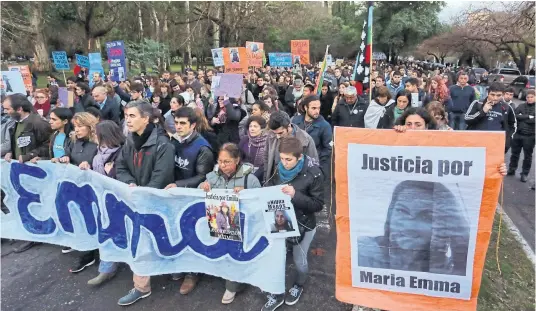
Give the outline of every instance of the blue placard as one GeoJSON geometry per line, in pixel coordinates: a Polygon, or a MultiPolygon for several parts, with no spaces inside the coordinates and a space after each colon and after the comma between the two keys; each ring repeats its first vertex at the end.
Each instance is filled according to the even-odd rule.
{"type": "Polygon", "coordinates": [[[70,68],[66,52],[64,51],[53,51],[52,54],[53,60],[56,70],[70,70],[70,68]]]}
{"type": "Polygon", "coordinates": [[[292,54],[290,53],[269,53],[269,58],[270,66],[275,67],[292,67],[292,54]]]}
{"type": "Polygon", "coordinates": [[[108,59],[110,71],[110,76],[111,80],[117,82],[126,80],[127,73],[125,55],[125,49],[123,41],[113,41],[111,42],[107,42],[106,45],[108,59]]]}
{"type": "Polygon", "coordinates": [[[101,53],[96,52],[94,53],[88,53],[89,65],[89,84],[91,88],[94,84],[93,79],[93,74],[98,71],[101,75],[101,77],[104,77],[104,69],[102,65],[102,62],[101,53]]]}
{"type": "Polygon", "coordinates": [[[86,68],[89,68],[90,65],[89,58],[88,56],[78,54],[74,54],[76,55],[76,61],[78,66],[86,68]]]}

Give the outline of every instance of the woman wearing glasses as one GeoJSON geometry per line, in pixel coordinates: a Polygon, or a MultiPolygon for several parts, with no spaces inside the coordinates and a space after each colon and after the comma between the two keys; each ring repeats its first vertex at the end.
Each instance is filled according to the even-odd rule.
{"type": "MultiPolygon", "coordinates": [[[[240,151],[237,145],[232,143],[226,143],[221,148],[218,155],[218,165],[215,166],[214,171],[209,173],[205,182],[200,184],[199,188],[209,193],[213,189],[231,189],[237,193],[243,189],[260,188],[261,184],[257,178],[253,173],[255,167],[251,164],[241,162],[240,151]]],[[[241,284],[236,282],[226,281],[226,290],[222,299],[222,304],[229,304],[233,302],[237,291],[241,290],[241,284]]]]}

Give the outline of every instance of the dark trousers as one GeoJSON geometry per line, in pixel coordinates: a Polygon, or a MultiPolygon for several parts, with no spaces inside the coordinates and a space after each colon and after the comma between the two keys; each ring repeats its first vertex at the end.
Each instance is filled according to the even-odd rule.
{"type": "Polygon", "coordinates": [[[522,175],[528,175],[530,171],[532,162],[532,156],[535,145],[535,135],[530,136],[515,134],[511,142],[511,156],[510,158],[509,169],[514,172],[517,168],[520,156],[521,150],[523,150],[524,157],[522,167],[522,175]]]}
{"type": "Polygon", "coordinates": [[[465,121],[465,113],[461,112],[450,112],[449,115],[449,126],[454,130],[466,130],[467,127],[465,121]]]}

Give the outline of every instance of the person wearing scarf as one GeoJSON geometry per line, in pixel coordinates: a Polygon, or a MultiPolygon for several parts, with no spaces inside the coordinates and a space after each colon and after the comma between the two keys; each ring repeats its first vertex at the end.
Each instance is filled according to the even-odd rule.
{"type": "Polygon", "coordinates": [[[387,87],[383,86],[379,88],[378,87],[376,99],[372,100],[366,111],[364,115],[364,120],[365,128],[378,129],[392,128],[394,121],[393,110],[391,106],[394,102],[391,98],[390,92],[387,87]]]}
{"type": "Polygon", "coordinates": [[[243,155],[243,161],[254,165],[254,175],[260,180],[262,180],[264,171],[264,154],[266,149],[267,139],[267,135],[264,130],[266,127],[266,122],[264,118],[260,116],[251,116],[247,121],[245,133],[247,134],[240,140],[239,147],[243,155]]]}

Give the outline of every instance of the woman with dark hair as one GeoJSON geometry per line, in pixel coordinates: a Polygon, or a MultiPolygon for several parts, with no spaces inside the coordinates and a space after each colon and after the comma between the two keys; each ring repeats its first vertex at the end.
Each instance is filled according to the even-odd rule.
{"type": "Polygon", "coordinates": [[[240,139],[238,131],[239,123],[246,114],[241,108],[234,98],[225,98],[219,95],[217,104],[208,108],[207,114],[213,118],[210,118],[210,123],[213,127],[218,137],[219,142],[222,144],[228,142],[239,143],[240,139]]]}
{"type": "MultiPolygon", "coordinates": [[[[161,98],[161,100],[158,106],[158,107],[163,115],[167,113],[170,109],[171,94],[169,84],[167,83],[160,83],[159,88],[159,95],[161,98]]],[[[153,96],[154,98],[154,93],[153,96]]]]}
{"type": "MultiPolygon", "coordinates": [[[[53,131],[54,131],[50,139],[50,143],[47,156],[33,158],[30,162],[35,163],[42,159],[58,159],[65,156],[67,148],[68,150],[71,143],[69,136],[73,129],[71,122],[73,116],[71,110],[67,108],[60,107],[53,110],[50,114],[50,118],[49,123],[53,131]]],[[[63,248],[66,250],[71,248],[63,248]]]]}
{"type": "Polygon", "coordinates": [[[316,232],[316,220],[315,213],[320,212],[324,205],[324,177],[317,161],[303,154],[303,149],[299,139],[291,136],[280,138],[279,153],[280,161],[274,175],[268,179],[264,186],[284,185],[282,192],[290,196],[297,220],[300,236],[286,241],[293,246],[293,258],[297,274],[293,277],[292,286],[286,295],[268,294],[268,300],[261,310],[274,310],[282,304],[293,305],[297,303],[303,291],[303,287],[308,275],[308,265],[307,256],[312,241],[316,232]]]}
{"type": "Polygon", "coordinates": [[[263,102],[265,101],[257,100],[252,106],[252,111],[251,116],[260,116],[264,118],[266,122],[267,123],[268,123],[270,116],[270,107],[263,102]]]}
{"type": "Polygon", "coordinates": [[[395,101],[391,99],[391,94],[389,90],[386,86],[382,86],[377,89],[376,96],[371,102],[363,115],[365,128],[378,129],[391,129],[395,121],[394,116],[394,105],[395,101]]]}
{"type": "Polygon", "coordinates": [[[396,96],[395,101],[396,105],[393,105],[393,120],[392,118],[393,123],[391,124],[390,129],[395,124],[397,119],[405,112],[405,110],[412,106],[410,105],[411,101],[411,92],[407,90],[400,90],[396,96]]]}
{"type": "Polygon", "coordinates": [[[74,111],[75,113],[88,111],[87,110],[88,107],[98,107],[91,95],[91,90],[88,84],[84,82],[77,82],[75,89],[75,93],[77,97],[77,100],[74,105],[74,111]]]}
{"type": "MultiPolygon", "coordinates": [[[[198,188],[202,189],[208,193],[213,189],[232,189],[236,194],[244,189],[260,188],[261,184],[253,173],[254,168],[252,164],[242,163],[240,155],[240,151],[237,145],[232,143],[226,143],[221,148],[218,155],[218,163],[215,167],[213,172],[209,173],[205,182],[201,183],[198,188]]],[[[233,302],[237,291],[241,289],[241,284],[236,282],[226,281],[226,290],[222,299],[222,304],[229,304],[233,302]]]]}
{"type": "Polygon", "coordinates": [[[264,168],[264,152],[266,148],[267,140],[267,135],[264,130],[266,127],[266,123],[265,119],[259,116],[252,116],[247,120],[246,129],[246,135],[240,140],[239,147],[242,153],[242,158],[245,163],[253,164],[255,176],[260,180],[263,180],[264,168]]]}
{"type": "MultiPolygon", "coordinates": [[[[125,141],[125,137],[119,127],[115,122],[108,120],[104,120],[96,125],[96,133],[98,144],[98,149],[97,154],[93,159],[91,168],[90,168],[89,164],[79,167],[85,170],[90,169],[98,173],[114,179],[116,178],[116,170],[115,161],[120,154],[121,148],[125,141]]],[[[94,286],[102,284],[115,276],[118,264],[114,262],[101,261],[99,265],[99,275],[96,277],[88,281],[88,285],[92,285],[94,286]]],[[[98,252],[96,249],[92,254],[95,259],[98,259],[98,252]]]]}
{"type": "Polygon", "coordinates": [[[270,108],[270,112],[279,111],[284,111],[284,107],[282,105],[277,99],[275,96],[271,95],[266,95],[262,97],[263,102],[270,108]]]}
{"type": "Polygon", "coordinates": [[[170,109],[168,112],[163,115],[165,120],[165,124],[167,129],[170,133],[174,134],[176,131],[174,123],[174,112],[175,112],[179,109],[185,105],[185,103],[184,98],[180,95],[173,95],[175,96],[171,97],[170,104],[170,109]]]}
{"type": "Polygon", "coordinates": [[[330,122],[332,112],[331,110],[334,100],[334,98],[333,93],[329,91],[330,82],[326,81],[325,81],[322,86],[321,90],[320,101],[321,102],[320,113],[324,118],[326,121],[330,122]]]}
{"type": "Polygon", "coordinates": [[[214,159],[216,159],[221,145],[218,140],[217,136],[214,131],[210,126],[207,119],[204,114],[204,111],[199,108],[195,108],[194,111],[196,115],[197,119],[195,130],[208,141],[214,154],[214,159]]]}
{"type": "Polygon", "coordinates": [[[289,232],[294,231],[294,229],[291,222],[285,210],[277,210],[274,214],[274,222],[271,226],[270,232],[272,233],[285,232],[289,232]]]}
{"type": "Polygon", "coordinates": [[[431,117],[425,108],[420,107],[418,108],[410,107],[399,117],[394,128],[398,132],[404,132],[409,129],[410,130],[435,130],[436,126],[435,119],[431,117]]]}

